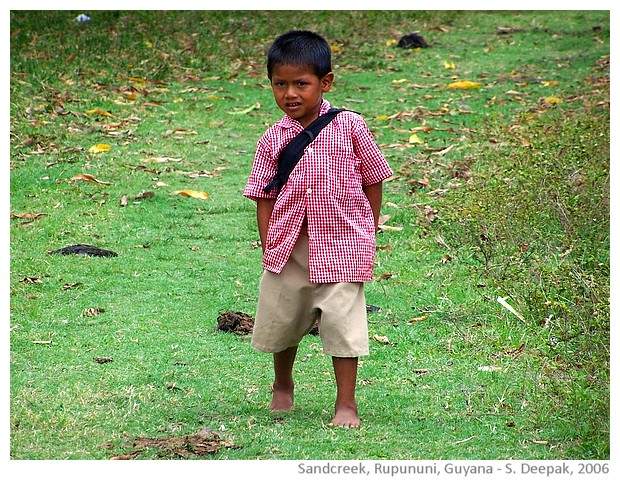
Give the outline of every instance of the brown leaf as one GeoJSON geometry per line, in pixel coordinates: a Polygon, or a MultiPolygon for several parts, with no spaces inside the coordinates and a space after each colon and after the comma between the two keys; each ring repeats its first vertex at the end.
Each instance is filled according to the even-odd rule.
{"type": "Polygon", "coordinates": [[[41,218],[46,215],[43,213],[21,213],[19,214],[11,214],[10,218],[13,219],[33,219],[37,220],[41,218]]]}
{"type": "Polygon", "coordinates": [[[384,273],[377,277],[377,281],[381,281],[389,279],[393,277],[393,274],[391,273],[384,273]]]}
{"type": "Polygon", "coordinates": [[[20,283],[33,284],[39,284],[43,283],[42,280],[36,277],[24,277],[23,279],[19,281],[20,283]]]}
{"type": "Polygon", "coordinates": [[[111,185],[111,183],[98,180],[93,175],[89,174],[79,174],[74,176],[69,180],[74,181],[84,181],[101,184],[110,185],[111,185]]]}
{"type": "Polygon", "coordinates": [[[97,316],[105,312],[106,311],[102,308],[87,308],[82,312],[81,316],[84,317],[88,317],[97,316]]]}
{"type": "Polygon", "coordinates": [[[430,316],[428,315],[423,315],[421,316],[415,317],[409,320],[408,323],[411,324],[419,322],[424,320],[428,318],[430,316]]]}
{"type": "Polygon", "coordinates": [[[109,357],[94,357],[93,360],[98,363],[101,364],[113,362],[113,358],[108,356],[109,357]]]}

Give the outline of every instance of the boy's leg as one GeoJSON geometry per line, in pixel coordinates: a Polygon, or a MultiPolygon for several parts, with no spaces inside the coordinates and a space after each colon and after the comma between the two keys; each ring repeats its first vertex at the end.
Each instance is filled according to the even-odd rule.
{"type": "Polygon", "coordinates": [[[293,366],[297,351],[297,345],[273,354],[273,359],[275,379],[273,386],[273,391],[272,400],[270,406],[270,411],[276,412],[289,411],[293,409],[294,393],[294,385],[292,373],[293,366]]]}
{"type": "Polygon", "coordinates": [[[358,357],[332,357],[334,371],[336,379],[337,391],[335,406],[335,415],[329,425],[333,425],[348,428],[358,428],[360,425],[355,395],[358,361],[358,357]]]}

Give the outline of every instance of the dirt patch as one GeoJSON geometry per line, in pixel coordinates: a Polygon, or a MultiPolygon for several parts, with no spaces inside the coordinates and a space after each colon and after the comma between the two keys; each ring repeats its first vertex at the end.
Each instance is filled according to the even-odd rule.
{"type": "Polygon", "coordinates": [[[141,453],[150,448],[156,449],[159,458],[181,458],[202,457],[216,452],[222,448],[243,448],[227,440],[222,440],[216,432],[208,428],[203,428],[194,434],[183,436],[171,436],[160,438],[139,437],[131,441],[132,452],[118,455],[111,458],[113,460],[128,460],[137,458],[141,453]]]}
{"type": "Polygon", "coordinates": [[[217,330],[225,332],[230,332],[241,335],[251,334],[255,319],[246,313],[240,312],[234,312],[229,310],[221,313],[217,319],[217,330]]]}
{"type": "MultiPolygon", "coordinates": [[[[253,327],[255,320],[254,318],[247,314],[242,312],[234,312],[229,310],[230,311],[221,312],[217,319],[217,330],[225,332],[230,332],[241,335],[248,335],[252,333],[253,327]]],[[[309,333],[311,335],[318,335],[319,331],[318,324],[316,324],[309,333]]]]}

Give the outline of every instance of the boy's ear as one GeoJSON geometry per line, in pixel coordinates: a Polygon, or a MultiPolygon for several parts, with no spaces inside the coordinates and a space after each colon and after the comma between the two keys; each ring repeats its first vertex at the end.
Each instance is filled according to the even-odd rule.
{"type": "Polygon", "coordinates": [[[334,79],[334,75],[333,72],[330,72],[324,76],[321,80],[322,93],[323,92],[329,92],[331,89],[332,84],[334,79]]]}

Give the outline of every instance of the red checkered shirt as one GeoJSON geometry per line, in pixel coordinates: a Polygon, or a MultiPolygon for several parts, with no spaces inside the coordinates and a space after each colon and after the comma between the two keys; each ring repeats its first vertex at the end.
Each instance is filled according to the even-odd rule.
{"type": "MultiPolygon", "coordinates": [[[[268,129],[258,141],[252,169],[243,194],[253,200],[260,198],[277,198],[269,223],[262,267],[271,272],[280,273],[288,260],[298,237],[304,219],[307,215],[309,243],[309,281],[315,283],[352,282],[371,281],[376,249],[374,219],[370,204],[361,188],[382,181],[393,173],[361,116],[353,112],[345,111],[338,114],[321,132],[307,148],[280,192],[273,190],[268,194],[263,189],[273,178],[277,170],[278,155],[287,143],[304,129],[301,124],[287,115],[268,129]]],[[[331,106],[324,99],[319,114],[324,114],[331,106]]]]}

